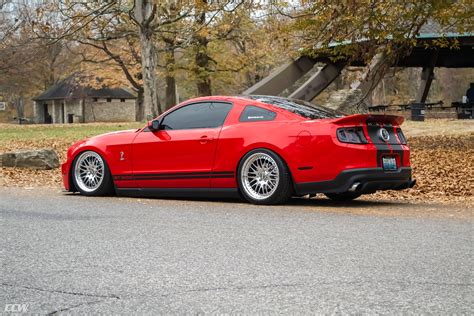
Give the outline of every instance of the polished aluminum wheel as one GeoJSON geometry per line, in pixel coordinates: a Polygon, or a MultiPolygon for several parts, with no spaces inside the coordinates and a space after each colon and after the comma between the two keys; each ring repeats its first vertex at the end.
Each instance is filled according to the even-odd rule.
{"type": "Polygon", "coordinates": [[[75,181],[81,190],[88,192],[92,192],[98,189],[102,183],[104,178],[105,171],[104,162],[101,156],[95,152],[91,151],[86,151],[77,158],[76,163],[74,169],[75,181]]]}
{"type": "Polygon", "coordinates": [[[249,196],[257,200],[262,200],[271,196],[276,191],[279,181],[279,169],[275,160],[269,155],[265,153],[255,153],[248,157],[245,161],[241,170],[241,177],[244,190],[249,196]]]}

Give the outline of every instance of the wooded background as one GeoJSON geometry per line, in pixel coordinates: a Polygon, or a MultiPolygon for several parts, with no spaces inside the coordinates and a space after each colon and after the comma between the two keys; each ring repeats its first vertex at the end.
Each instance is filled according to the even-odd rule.
{"type": "MultiPolygon", "coordinates": [[[[331,43],[363,40],[373,45],[344,45],[336,53],[360,57],[369,60],[381,50],[395,58],[408,52],[424,24],[432,20],[443,30],[461,32],[474,32],[474,10],[472,0],[395,1],[391,0],[375,1],[371,0],[251,1],[184,0],[180,1],[127,0],[91,1],[65,0],[0,0],[0,95],[14,105],[19,117],[25,116],[23,109],[33,97],[59,81],[75,73],[83,74],[81,83],[92,87],[113,86],[128,87],[138,96],[137,119],[142,120],[149,116],[155,116],[183,100],[196,96],[238,94],[264,77],[275,67],[304,53],[311,55],[316,49],[325,50],[331,43]]],[[[383,80],[374,91],[373,103],[406,103],[413,99],[418,86],[420,69],[388,69],[383,80]]],[[[473,69],[436,69],[429,100],[449,102],[461,99],[474,77],[473,69]]],[[[344,72],[342,78],[331,85],[330,89],[347,87],[364,69],[351,69],[344,72]]],[[[441,40],[433,45],[449,45],[441,40]]]]}

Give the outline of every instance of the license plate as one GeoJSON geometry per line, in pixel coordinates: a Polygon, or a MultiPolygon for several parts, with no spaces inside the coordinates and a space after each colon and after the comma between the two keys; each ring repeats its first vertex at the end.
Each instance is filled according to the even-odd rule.
{"type": "Polygon", "coordinates": [[[382,157],[383,169],[388,171],[392,171],[397,170],[397,165],[395,157],[382,157]]]}

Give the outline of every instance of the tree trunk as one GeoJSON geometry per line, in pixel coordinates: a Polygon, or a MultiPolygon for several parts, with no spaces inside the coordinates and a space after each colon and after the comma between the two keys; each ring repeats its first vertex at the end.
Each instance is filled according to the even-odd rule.
{"type": "Polygon", "coordinates": [[[172,47],[173,43],[167,44],[168,49],[165,57],[166,61],[166,75],[165,79],[166,83],[166,110],[172,107],[177,104],[176,93],[175,67],[175,63],[174,48],[172,47]]]}
{"type": "MultiPolygon", "coordinates": [[[[210,59],[208,53],[208,41],[207,37],[196,33],[195,38],[196,51],[195,54],[195,60],[196,66],[194,70],[196,77],[196,81],[198,93],[199,96],[208,96],[212,95],[211,87],[210,68],[210,59]]],[[[204,27],[206,22],[205,17],[206,19],[205,11],[204,13],[199,14],[196,20],[196,22],[200,28],[204,27]]]]}
{"type": "Polygon", "coordinates": [[[208,96],[212,95],[211,86],[211,80],[209,74],[209,57],[207,53],[207,38],[199,41],[195,58],[196,66],[195,71],[196,77],[196,81],[198,93],[199,96],[208,96]]]}
{"type": "Polygon", "coordinates": [[[151,119],[162,113],[162,110],[159,102],[157,90],[157,75],[156,77],[157,60],[156,51],[153,40],[153,23],[156,13],[157,7],[152,0],[135,0],[135,5],[134,16],[139,27],[139,31],[141,51],[141,58],[143,81],[144,91],[143,89],[144,99],[144,117],[138,117],[139,120],[146,119],[151,119]]]}
{"type": "Polygon", "coordinates": [[[21,121],[24,117],[24,100],[23,96],[19,96],[15,101],[15,107],[17,114],[17,118],[20,124],[21,124],[22,121],[21,121]]]}
{"type": "Polygon", "coordinates": [[[136,121],[140,121],[144,120],[145,115],[144,114],[144,93],[143,88],[137,90],[136,110],[136,121]]]}
{"type": "Polygon", "coordinates": [[[176,93],[176,81],[174,75],[166,75],[166,79],[165,77],[166,83],[166,110],[169,109],[177,104],[176,93]]]}
{"type": "Polygon", "coordinates": [[[156,66],[157,65],[156,58],[156,54],[154,46],[151,39],[152,35],[145,32],[140,32],[141,51],[142,61],[142,70],[144,90],[144,114],[146,119],[152,119],[149,116],[155,117],[159,114],[161,114],[161,109],[158,98],[157,89],[156,66]]]}

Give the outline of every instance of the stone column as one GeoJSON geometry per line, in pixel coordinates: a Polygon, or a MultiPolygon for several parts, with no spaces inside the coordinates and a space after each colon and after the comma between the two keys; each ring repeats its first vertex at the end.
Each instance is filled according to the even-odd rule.
{"type": "Polygon", "coordinates": [[[350,84],[353,90],[358,89],[362,92],[362,97],[361,101],[364,101],[368,106],[372,105],[372,93],[373,91],[389,69],[390,64],[386,53],[384,49],[383,51],[376,54],[365,68],[364,72],[362,76],[361,80],[357,80],[350,84]]]}
{"type": "Polygon", "coordinates": [[[44,107],[43,103],[36,101],[34,101],[34,122],[38,124],[43,123],[45,122],[44,111],[44,107]]]}
{"type": "Polygon", "coordinates": [[[61,104],[62,100],[54,100],[54,113],[55,119],[54,123],[60,124],[63,123],[63,114],[61,113],[62,111],[62,106],[61,104]]]}
{"type": "Polygon", "coordinates": [[[81,106],[81,122],[84,123],[85,123],[85,100],[83,97],[80,102],[81,106]]]}
{"type": "Polygon", "coordinates": [[[279,67],[266,77],[242,93],[244,95],[260,94],[265,95],[278,95],[286,89],[290,87],[299,79],[314,67],[315,61],[307,56],[303,56],[279,67]]]}
{"type": "Polygon", "coordinates": [[[57,123],[56,108],[56,100],[52,100],[52,113],[49,114],[52,116],[52,123],[57,123]]]}
{"type": "Polygon", "coordinates": [[[328,60],[324,66],[320,70],[314,74],[304,83],[288,97],[303,100],[310,102],[332,83],[336,78],[338,78],[342,70],[345,66],[345,62],[333,63],[328,60]]]}
{"type": "Polygon", "coordinates": [[[63,123],[68,123],[67,118],[67,106],[66,99],[64,99],[63,104],[64,104],[63,113],[63,123]]]}

